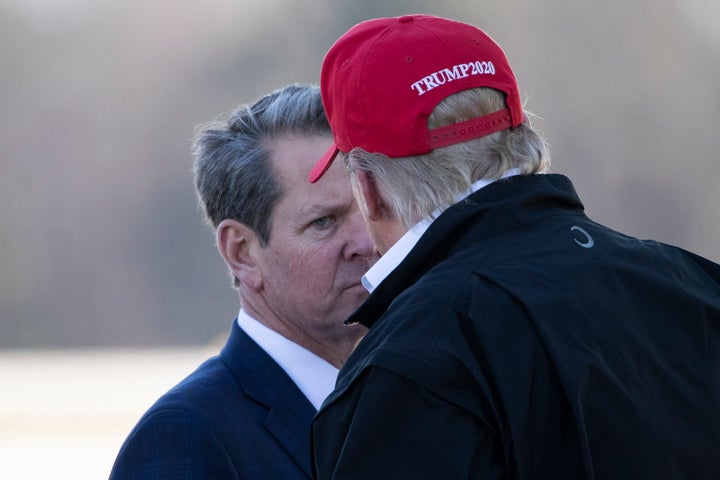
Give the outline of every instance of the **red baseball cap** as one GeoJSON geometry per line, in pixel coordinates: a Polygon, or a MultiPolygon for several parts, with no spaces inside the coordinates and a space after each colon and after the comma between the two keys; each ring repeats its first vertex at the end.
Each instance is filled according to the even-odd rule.
{"type": "Polygon", "coordinates": [[[523,120],[522,106],[517,82],[503,51],[488,35],[474,26],[453,20],[427,15],[408,16],[372,19],[355,25],[336,41],[326,55],[322,65],[320,83],[322,99],[334,137],[334,144],[315,165],[309,176],[310,183],[316,182],[330,166],[339,151],[348,152],[357,146],[371,153],[382,153],[392,158],[425,154],[436,148],[462,142],[521,124],[523,120]],[[428,117],[441,100],[457,92],[477,87],[490,87],[505,93],[507,108],[489,115],[430,131],[427,125],[428,117]]]}

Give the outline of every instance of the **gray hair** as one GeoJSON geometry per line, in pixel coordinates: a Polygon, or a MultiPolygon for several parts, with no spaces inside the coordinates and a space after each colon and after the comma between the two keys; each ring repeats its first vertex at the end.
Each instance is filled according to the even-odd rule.
{"type": "Polygon", "coordinates": [[[293,84],[264,95],[254,103],[241,105],[225,119],[202,125],[197,129],[191,150],[195,158],[193,168],[195,188],[198,201],[206,216],[206,222],[215,228],[225,219],[232,219],[242,223],[253,230],[258,236],[261,246],[267,245],[271,235],[271,216],[274,208],[283,193],[283,187],[275,175],[270,160],[272,143],[279,138],[289,135],[309,136],[322,135],[332,136],[322,104],[318,86],[293,84]]]}
{"type": "Polygon", "coordinates": [[[265,95],[254,103],[239,106],[226,120],[209,123],[200,127],[195,137],[192,150],[195,157],[193,169],[197,198],[206,215],[207,222],[216,228],[223,219],[234,219],[244,224],[257,233],[262,243],[266,245],[270,238],[270,219],[273,208],[283,192],[270,164],[270,148],[274,140],[287,135],[331,135],[317,86],[294,84],[265,95]]]}
{"type": "MultiPolygon", "coordinates": [[[[550,157],[547,142],[530,126],[526,111],[526,121],[521,125],[476,139],[436,149],[426,154],[410,157],[390,158],[382,154],[367,152],[359,148],[353,149],[345,159],[356,189],[354,171],[361,170],[371,175],[385,198],[392,202],[392,211],[405,227],[409,228],[422,219],[453,204],[457,195],[465,191],[478,179],[498,179],[509,169],[518,168],[522,174],[546,173],[550,166],[550,157]]],[[[477,88],[459,92],[446,98],[438,104],[428,119],[428,128],[433,129],[468,120],[500,110],[505,106],[503,93],[487,88],[477,88]]]]}

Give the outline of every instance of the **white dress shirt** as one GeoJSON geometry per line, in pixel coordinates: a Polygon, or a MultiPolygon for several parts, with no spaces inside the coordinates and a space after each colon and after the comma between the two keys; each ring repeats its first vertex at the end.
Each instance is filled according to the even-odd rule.
{"type": "Polygon", "coordinates": [[[264,325],[249,315],[242,308],[237,317],[238,324],[259,346],[264,349],[288,375],[318,411],[327,396],[331,393],[334,388],[338,370],[330,363],[264,325]]]}

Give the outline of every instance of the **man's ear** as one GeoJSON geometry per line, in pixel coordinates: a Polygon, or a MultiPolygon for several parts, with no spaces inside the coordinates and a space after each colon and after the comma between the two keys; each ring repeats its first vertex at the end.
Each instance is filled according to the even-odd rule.
{"type": "Polygon", "coordinates": [[[239,279],[242,285],[256,290],[262,287],[262,275],[255,256],[256,249],[260,248],[258,237],[254,231],[242,223],[231,219],[225,219],[217,226],[216,237],[217,247],[234,276],[239,279]]]}
{"type": "Polygon", "coordinates": [[[366,210],[367,216],[369,220],[376,221],[382,218],[384,210],[384,203],[382,198],[379,193],[374,177],[368,173],[361,170],[356,170],[354,173],[362,194],[366,210]]]}

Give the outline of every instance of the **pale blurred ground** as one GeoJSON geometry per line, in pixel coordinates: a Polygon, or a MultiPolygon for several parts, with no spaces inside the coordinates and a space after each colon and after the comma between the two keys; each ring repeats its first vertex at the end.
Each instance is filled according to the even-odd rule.
{"type": "Polygon", "coordinates": [[[193,348],[150,350],[115,350],[13,351],[0,352],[0,480],[49,479],[95,480],[108,478],[115,457],[123,441],[140,416],[159,396],[189,373],[206,358],[215,353],[210,348],[193,348]]]}

